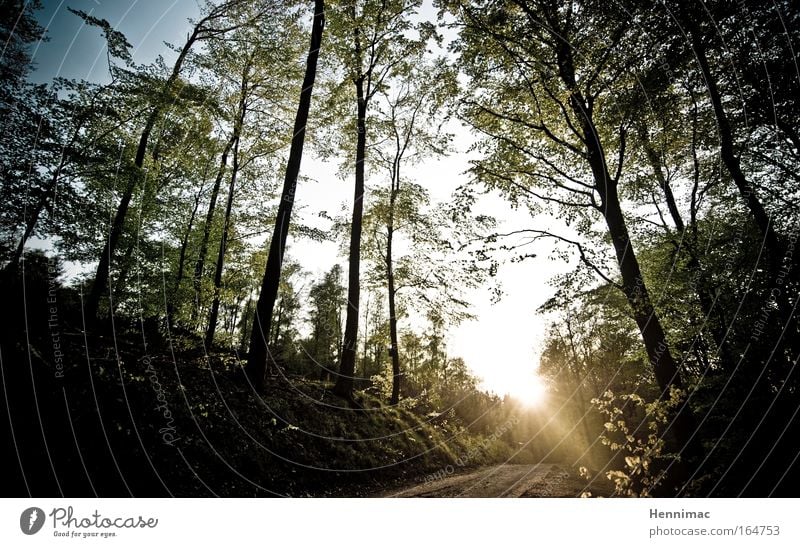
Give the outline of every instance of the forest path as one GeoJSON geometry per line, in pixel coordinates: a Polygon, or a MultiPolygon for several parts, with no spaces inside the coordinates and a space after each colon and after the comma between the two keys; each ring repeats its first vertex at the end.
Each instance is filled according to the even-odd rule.
{"type": "MultiPolygon", "coordinates": [[[[507,497],[578,497],[586,483],[566,467],[555,464],[503,464],[496,466],[486,466],[473,471],[461,474],[450,474],[441,478],[429,480],[418,485],[385,493],[385,497],[465,497],[484,498],[507,497]]],[[[443,475],[453,468],[442,470],[443,475]]],[[[430,475],[421,479],[431,479],[430,475]]]]}

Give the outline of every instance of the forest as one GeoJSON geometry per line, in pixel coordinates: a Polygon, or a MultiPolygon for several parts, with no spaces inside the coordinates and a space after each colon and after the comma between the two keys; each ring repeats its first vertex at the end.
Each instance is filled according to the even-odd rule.
{"type": "MultiPolygon", "coordinates": [[[[102,78],[36,77],[38,46],[58,32],[41,16],[49,1],[3,0],[0,12],[0,177],[0,357],[3,391],[4,496],[377,496],[482,470],[518,469],[522,475],[497,495],[598,497],[791,496],[799,478],[800,328],[798,324],[800,203],[800,10],[795,2],[642,0],[202,0],[159,53],[147,61],[115,22],[76,7],[60,8],[102,47],[102,78]],[[474,301],[476,294],[524,302],[544,333],[535,355],[510,362],[487,330],[473,343],[497,349],[490,368],[525,366],[543,386],[535,402],[492,390],[451,340],[454,330],[486,314],[474,301]],[[515,265],[527,266],[526,290],[506,291],[507,271],[515,265]],[[467,166],[460,172],[440,167],[455,156],[467,166]],[[330,188],[346,188],[345,203],[330,188]]],[[[420,495],[480,495],[473,487],[420,495]]]]}

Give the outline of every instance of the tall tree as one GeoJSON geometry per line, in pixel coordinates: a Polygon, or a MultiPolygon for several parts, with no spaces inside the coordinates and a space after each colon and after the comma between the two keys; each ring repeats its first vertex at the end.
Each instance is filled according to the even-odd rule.
{"type": "MultiPolygon", "coordinates": [[[[207,208],[197,259],[195,263],[193,277],[193,285],[195,293],[195,304],[192,312],[193,322],[200,307],[201,291],[201,284],[204,273],[213,224],[219,192],[227,169],[228,158],[237,138],[235,130],[231,130],[231,135],[225,141],[219,161],[219,164],[211,191],[207,208]]],[[[238,124],[234,124],[238,129],[238,124]]]]}
{"type": "MultiPolygon", "coordinates": [[[[683,389],[684,383],[640,266],[620,200],[620,183],[623,179],[629,115],[615,116],[614,107],[607,107],[607,92],[634,84],[623,77],[630,59],[624,57],[634,39],[630,14],[623,9],[608,9],[592,2],[571,3],[561,7],[545,1],[512,0],[477,5],[453,4],[462,25],[462,58],[472,78],[473,96],[465,102],[466,117],[475,128],[487,137],[487,158],[476,165],[475,173],[491,186],[505,189],[512,198],[549,202],[561,208],[569,221],[591,212],[600,214],[611,241],[621,277],[620,290],[625,294],[645,346],[657,382],[666,398],[673,388],[683,389]]],[[[690,456],[696,456],[695,423],[691,409],[684,403],[673,417],[672,428],[681,450],[690,456]]]]}
{"type": "Polygon", "coordinates": [[[302,157],[314,83],[316,78],[317,64],[325,22],[325,0],[315,0],[310,43],[298,106],[295,118],[291,144],[279,206],[270,244],[265,271],[258,299],[251,333],[247,363],[245,370],[249,381],[258,392],[264,392],[268,355],[268,338],[271,328],[272,316],[278,291],[283,260],[302,157]]]}
{"type": "Polygon", "coordinates": [[[367,144],[367,116],[370,103],[389,77],[409,70],[409,59],[414,58],[414,53],[422,50],[435,32],[431,25],[414,25],[410,20],[422,3],[417,0],[388,0],[379,2],[371,0],[348,0],[331,12],[339,32],[336,43],[337,50],[342,57],[347,79],[354,85],[356,110],[355,180],[349,249],[348,294],[342,357],[334,392],[344,398],[352,400],[357,346],[359,315],[362,220],[364,207],[365,167],[367,144]],[[417,36],[410,35],[412,30],[417,30],[417,36]]]}
{"type": "Polygon", "coordinates": [[[424,198],[424,193],[413,187],[408,199],[399,200],[404,197],[402,169],[405,165],[416,163],[426,156],[445,153],[450,135],[441,129],[443,122],[441,111],[445,99],[453,89],[453,75],[442,61],[428,66],[420,57],[414,69],[400,76],[389,89],[382,91],[376,123],[379,127],[376,132],[387,133],[386,145],[374,147],[379,162],[385,168],[389,183],[388,199],[384,205],[378,204],[374,209],[381,215],[385,230],[382,261],[384,266],[389,314],[390,346],[389,353],[392,364],[392,392],[389,404],[399,403],[402,376],[399,344],[397,294],[399,289],[395,273],[395,231],[403,229],[416,231],[436,229],[420,225],[419,216],[426,214],[418,210],[421,204],[418,198],[424,198]]]}
{"type": "Polygon", "coordinates": [[[205,336],[205,344],[208,349],[213,343],[219,312],[223,268],[228,241],[232,210],[237,178],[240,170],[240,150],[241,138],[248,107],[248,95],[252,92],[251,81],[254,56],[258,53],[254,50],[249,53],[242,69],[240,87],[232,136],[233,140],[233,156],[228,193],[221,235],[214,276],[214,291],[205,336]]]}

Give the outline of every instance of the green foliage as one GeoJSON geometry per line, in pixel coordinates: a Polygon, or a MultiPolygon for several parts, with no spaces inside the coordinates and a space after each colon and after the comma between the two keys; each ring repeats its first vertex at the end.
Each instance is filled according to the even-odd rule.
{"type": "MultiPolygon", "coordinates": [[[[634,393],[618,395],[609,390],[600,397],[592,400],[598,411],[605,417],[604,430],[600,437],[601,442],[617,455],[616,460],[624,462],[622,469],[612,469],[606,473],[607,478],[615,484],[614,495],[629,497],[650,497],[665,479],[664,467],[680,461],[680,457],[667,451],[664,437],[665,426],[670,423],[672,413],[685,399],[685,393],[673,388],[666,399],[647,402],[640,396],[634,393]]],[[[588,471],[584,468],[581,472],[589,479],[588,471]]]]}
{"type": "MultiPolygon", "coordinates": [[[[28,322],[3,330],[18,336],[8,347],[26,350],[34,371],[50,370],[47,296],[57,295],[59,321],[72,337],[87,337],[90,367],[111,394],[110,364],[118,367],[145,409],[147,378],[130,334],[156,345],[168,335],[193,383],[190,406],[233,460],[266,480],[273,464],[281,468],[280,486],[293,494],[310,491],[278,458],[253,456],[261,445],[295,451],[307,429],[327,437],[393,437],[361,452],[353,444],[310,441],[307,464],[329,461],[368,467],[426,452],[415,473],[465,457],[474,464],[512,455],[568,461],[605,472],[619,496],[646,496],[663,491],[680,463],[688,481],[669,493],[709,495],[771,494],[794,463],[800,330],[795,313],[800,282],[797,246],[800,191],[800,105],[792,45],[800,39],[800,15],[789,0],[765,4],[710,1],[698,6],[674,0],[654,4],[636,1],[439,0],[440,26],[424,20],[421,0],[332,0],[325,5],[327,21],[309,126],[314,155],[338,162],[342,173],[354,169],[358,112],[366,141],[364,215],[353,224],[321,212],[292,222],[290,235],[327,243],[358,227],[365,264],[353,264],[362,294],[356,346],[356,398],[381,413],[352,415],[330,410],[328,387],[342,356],[343,314],[348,312],[341,264],[313,277],[306,257],[287,252],[268,341],[272,372],[325,402],[320,409],[296,398],[283,383],[265,396],[274,417],[237,388],[232,376],[248,343],[274,221],[308,45],[309,3],[207,0],[170,64],[162,57],[137,65],[127,38],[107,21],[83,10],[69,9],[107,46],[108,82],[56,79],[46,85],[30,83],[32,45],[45,33],[35,16],[42,2],[6,2],[0,17],[0,119],[0,258],[4,288],[28,322]],[[554,295],[538,310],[549,323],[538,370],[548,383],[550,405],[532,412],[483,391],[468,366],[471,355],[456,357],[446,343],[449,328],[473,317],[467,295],[494,280],[503,261],[533,261],[542,243],[551,245],[548,259],[576,266],[551,280],[554,295]],[[453,152],[459,120],[475,135],[467,180],[448,204],[435,200],[437,180],[412,180],[410,168],[453,152]],[[81,296],[95,285],[104,292],[101,313],[114,312],[114,332],[135,364],[100,363],[109,326],[83,318],[81,296]],[[493,218],[476,212],[482,195],[490,193],[531,216],[531,224],[500,233],[493,218]],[[210,396],[218,392],[196,374],[212,370],[257,438],[228,439],[227,406],[210,396]],[[666,427],[682,402],[696,417],[694,455],[677,459],[678,427],[666,427]],[[218,330],[207,361],[197,358],[211,306],[219,304],[218,330]],[[653,347],[669,352],[681,390],[658,377],[653,347]],[[392,356],[401,363],[402,399],[393,409],[384,406],[395,381],[392,356]],[[441,24],[457,32],[443,58],[441,24]],[[107,258],[108,283],[94,266],[107,258]],[[502,425],[526,416],[506,432],[502,425]]],[[[225,473],[195,435],[188,448],[206,470],[225,473]]],[[[254,493],[236,480],[219,479],[223,493],[254,493]]],[[[72,393],[84,398],[86,385],[75,379],[72,393]]],[[[79,424],[91,410],[77,402],[79,424]]],[[[126,412],[107,394],[109,408],[126,412]]]]}
{"type": "Polygon", "coordinates": [[[95,17],[81,10],[78,10],[68,7],[69,11],[84,21],[88,25],[98,27],[102,32],[107,44],[108,51],[108,55],[123,61],[129,66],[133,65],[133,61],[130,50],[133,46],[128,41],[124,35],[113,27],[107,20],[95,17]]]}

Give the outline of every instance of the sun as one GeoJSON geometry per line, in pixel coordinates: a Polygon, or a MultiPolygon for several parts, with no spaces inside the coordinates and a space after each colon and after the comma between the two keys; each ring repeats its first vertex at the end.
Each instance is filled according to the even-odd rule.
{"type": "Polygon", "coordinates": [[[513,385],[509,386],[508,392],[511,397],[525,406],[531,407],[539,405],[545,399],[547,392],[547,387],[542,379],[539,375],[534,373],[517,378],[513,385]]]}

